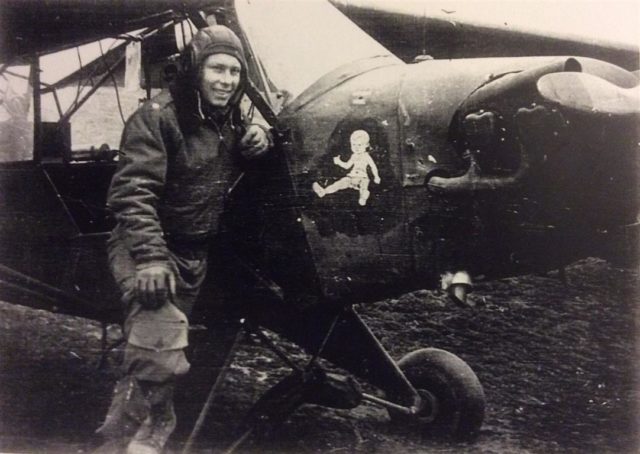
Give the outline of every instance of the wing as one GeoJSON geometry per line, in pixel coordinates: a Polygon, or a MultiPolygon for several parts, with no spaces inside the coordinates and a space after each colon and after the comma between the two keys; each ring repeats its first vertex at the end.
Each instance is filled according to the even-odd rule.
{"type": "Polygon", "coordinates": [[[629,70],[635,70],[639,68],[640,6],[637,2],[501,2],[495,1],[467,2],[417,1],[385,2],[378,0],[329,0],[359,26],[405,61],[412,61],[417,55],[426,54],[437,59],[488,57],[510,57],[540,55],[580,55],[610,62],[629,70]]]}
{"type": "Polygon", "coordinates": [[[135,0],[93,0],[89,9],[83,0],[57,0],[49,1],[23,0],[4,0],[0,6],[2,37],[0,41],[0,61],[6,63],[27,55],[49,53],[108,37],[114,37],[120,34],[143,28],[156,26],[172,20],[182,12],[215,7],[223,3],[221,0],[191,0],[187,2],[176,0],[139,1],[135,0]]]}

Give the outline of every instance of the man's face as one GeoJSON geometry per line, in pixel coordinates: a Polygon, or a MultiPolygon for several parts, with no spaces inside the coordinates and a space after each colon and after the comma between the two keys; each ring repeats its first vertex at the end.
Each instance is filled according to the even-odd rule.
{"type": "Polygon", "coordinates": [[[200,90],[202,95],[208,103],[215,107],[225,107],[239,85],[241,72],[241,65],[239,61],[231,55],[219,53],[208,56],[203,63],[201,71],[200,90]]]}

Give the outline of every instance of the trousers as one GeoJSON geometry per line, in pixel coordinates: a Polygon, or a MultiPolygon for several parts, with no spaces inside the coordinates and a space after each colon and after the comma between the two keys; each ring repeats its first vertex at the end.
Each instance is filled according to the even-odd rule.
{"type": "Polygon", "coordinates": [[[135,285],[136,265],[123,241],[116,237],[109,240],[108,249],[110,268],[122,295],[121,300],[125,312],[124,333],[126,342],[122,367],[124,374],[144,381],[160,383],[170,381],[188,372],[190,366],[183,350],[187,345],[188,320],[206,275],[207,265],[207,247],[200,246],[191,251],[183,247],[178,251],[170,249],[170,265],[176,277],[176,295],[171,302],[156,310],[145,310],[137,300],[135,285]]]}

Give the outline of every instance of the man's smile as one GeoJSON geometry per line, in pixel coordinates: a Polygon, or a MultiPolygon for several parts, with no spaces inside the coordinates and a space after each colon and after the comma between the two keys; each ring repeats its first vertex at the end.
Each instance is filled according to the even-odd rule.
{"type": "Polygon", "coordinates": [[[215,94],[228,95],[232,93],[232,91],[230,90],[225,90],[221,89],[211,88],[211,91],[215,94]]]}

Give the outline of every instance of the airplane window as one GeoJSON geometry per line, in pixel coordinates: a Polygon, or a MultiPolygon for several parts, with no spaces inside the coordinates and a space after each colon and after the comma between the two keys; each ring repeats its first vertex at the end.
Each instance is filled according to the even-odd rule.
{"type": "Polygon", "coordinates": [[[0,161],[15,161],[32,159],[33,141],[33,116],[29,109],[32,93],[31,87],[29,83],[30,67],[26,65],[8,67],[0,74],[0,148],[2,152],[0,156],[0,161]]]}
{"type": "MultiPolygon", "coordinates": [[[[97,89],[94,93],[70,119],[70,150],[72,159],[89,159],[88,153],[106,145],[112,150],[116,150],[119,146],[120,138],[124,125],[120,115],[118,104],[113,86],[106,85],[97,89]],[[86,153],[88,156],[79,156],[86,153]]],[[[138,99],[146,96],[144,90],[129,92],[120,87],[120,102],[124,118],[128,118],[138,106],[138,99]]],[[[42,96],[42,119],[45,125],[57,122],[60,118],[55,99],[51,93],[42,96]]],[[[59,102],[62,106],[68,105],[76,97],[76,86],[68,86],[56,91],[59,102]]]]}
{"type": "Polygon", "coordinates": [[[139,98],[145,97],[145,92],[136,86],[133,90],[124,88],[125,66],[124,62],[115,68],[111,77],[107,78],[101,86],[95,87],[107,72],[107,64],[111,64],[125,52],[124,40],[105,39],[100,41],[44,56],[40,59],[42,88],[42,117],[46,134],[48,124],[56,124],[77,103],[81,103],[79,107],[68,120],[70,125],[63,134],[71,136],[64,140],[70,142],[70,159],[92,159],[91,153],[97,154],[101,148],[114,150],[118,148],[125,119],[137,108],[139,98]],[[95,88],[95,92],[83,101],[86,96],[95,88]]]}
{"type": "Polygon", "coordinates": [[[259,60],[259,66],[266,72],[262,76],[266,86],[271,82],[280,94],[286,94],[283,104],[292,100],[322,76],[339,67],[355,60],[391,54],[388,50],[356,26],[328,2],[310,1],[300,1],[236,0],[236,7],[240,23],[254,54],[259,60]]]}
{"type": "MultiPolygon", "coordinates": [[[[105,145],[112,150],[118,150],[124,124],[122,120],[114,87],[106,83],[78,110],[71,120],[71,131],[72,157],[75,153],[78,159],[82,159],[81,153],[87,154],[86,159],[90,158],[91,150],[96,150],[105,145]]],[[[130,91],[124,90],[124,86],[119,86],[119,101],[122,111],[122,115],[125,120],[134,112],[139,105],[139,100],[146,97],[145,91],[141,89],[130,91]]]]}

